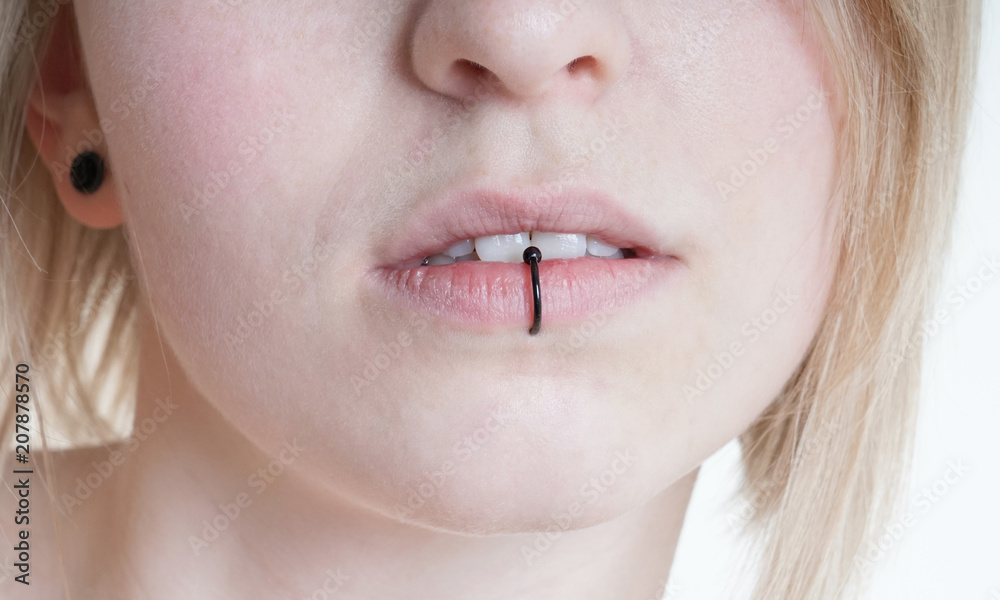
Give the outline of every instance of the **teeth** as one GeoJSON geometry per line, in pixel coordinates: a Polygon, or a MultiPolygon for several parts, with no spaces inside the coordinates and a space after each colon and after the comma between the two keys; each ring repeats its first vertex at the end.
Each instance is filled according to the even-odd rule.
{"type": "Polygon", "coordinates": [[[621,249],[603,242],[591,235],[587,235],[586,242],[586,249],[589,254],[599,257],[612,257],[616,252],[621,253],[621,249]]]}
{"type": "Polygon", "coordinates": [[[584,257],[587,250],[587,238],[584,234],[568,233],[552,233],[532,231],[531,236],[531,244],[537,247],[541,252],[542,260],[549,259],[568,259],[584,257]]]}
{"type": "Polygon", "coordinates": [[[444,251],[444,254],[456,258],[471,254],[474,249],[474,243],[472,239],[467,239],[456,244],[444,251]]]}
{"type": "Polygon", "coordinates": [[[455,258],[447,255],[448,254],[435,254],[427,257],[427,265],[442,265],[449,264],[455,262],[455,258]]]}
{"type": "Polygon", "coordinates": [[[542,259],[574,259],[588,256],[613,259],[624,258],[625,254],[622,249],[605,243],[592,235],[579,233],[545,232],[534,231],[481,237],[461,241],[440,253],[429,256],[422,261],[422,265],[444,265],[456,262],[474,261],[478,260],[494,262],[523,262],[523,252],[530,244],[538,247],[542,254],[542,259]]]}
{"type": "Polygon", "coordinates": [[[475,249],[481,261],[519,262],[523,260],[523,252],[530,244],[530,237],[528,232],[481,237],[475,238],[475,249]]]}

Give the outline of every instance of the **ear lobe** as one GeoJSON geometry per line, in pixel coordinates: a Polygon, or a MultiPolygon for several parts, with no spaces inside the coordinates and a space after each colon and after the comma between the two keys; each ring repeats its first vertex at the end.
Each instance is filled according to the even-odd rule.
{"type": "Polygon", "coordinates": [[[107,146],[85,74],[73,20],[72,3],[60,8],[53,21],[51,35],[40,53],[37,76],[32,88],[25,113],[25,127],[44,164],[51,174],[54,186],[62,204],[69,214],[82,224],[97,229],[118,227],[122,222],[121,208],[115,191],[113,169],[109,166],[107,146]],[[105,164],[104,179],[99,188],[90,194],[81,193],[73,186],[70,175],[70,168],[77,155],[90,149],[103,157],[105,164]]]}

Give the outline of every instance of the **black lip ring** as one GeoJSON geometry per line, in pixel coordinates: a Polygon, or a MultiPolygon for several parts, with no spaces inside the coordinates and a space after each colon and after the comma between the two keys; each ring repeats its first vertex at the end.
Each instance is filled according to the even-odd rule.
{"type": "Polygon", "coordinates": [[[539,274],[538,269],[538,263],[542,257],[540,250],[534,246],[529,246],[524,250],[523,257],[524,262],[529,264],[531,273],[533,302],[534,307],[533,314],[533,322],[528,334],[534,335],[537,334],[540,328],[542,311],[539,274]]]}

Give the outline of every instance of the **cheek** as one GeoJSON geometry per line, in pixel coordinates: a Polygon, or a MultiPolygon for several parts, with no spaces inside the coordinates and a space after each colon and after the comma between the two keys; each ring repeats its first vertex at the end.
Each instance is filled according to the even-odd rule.
{"type": "MultiPolygon", "coordinates": [[[[359,333],[356,328],[359,309],[353,295],[351,266],[358,264],[373,203],[356,201],[370,170],[359,168],[380,145],[365,142],[374,108],[357,109],[371,93],[361,85],[336,97],[354,70],[365,68],[365,61],[344,62],[331,50],[336,66],[323,59],[303,61],[280,41],[298,33],[301,23],[268,24],[278,35],[243,40],[246,31],[262,32],[258,24],[221,22],[210,14],[181,21],[144,22],[145,10],[136,10],[122,16],[121,26],[134,33],[92,50],[99,113],[111,115],[119,90],[143,85],[148,65],[156,74],[156,88],[107,134],[126,216],[126,229],[143,292],[150,300],[159,331],[193,385],[248,438],[261,447],[277,450],[293,437],[312,451],[305,460],[343,486],[366,487],[365,476],[393,470],[400,451],[372,430],[404,431],[420,427],[419,416],[378,404],[360,410],[348,382],[361,371],[354,357],[370,357],[404,328],[417,336],[413,324],[385,322],[381,331],[359,333]],[[121,68],[115,56],[134,56],[136,68],[121,68]],[[355,465],[356,473],[346,472],[343,464],[355,465]]],[[[294,45],[294,52],[308,52],[312,39],[347,39],[347,35],[310,31],[307,40],[294,45]]],[[[252,18],[257,11],[249,6],[227,18],[252,18]]]]}
{"type": "MultiPolygon", "coordinates": [[[[111,126],[108,134],[134,256],[163,325],[185,348],[181,355],[218,356],[226,341],[263,302],[307,309],[307,290],[319,263],[337,261],[331,226],[318,207],[323,200],[316,170],[294,157],[323,156],[326,167],[335,169],[343,147],[304,133],[320,116],[309,100],[316,89],[286,75],[299,61],[268,32],[296,33],[301,24],[239,22],[260,19],[260,10],[234,10],[224,19],[213,10],[188,3],[167,14],[151,8],[121,11],[114,22],[131,33],[109,37],[109,44],[88,48],[93,61],[99,111],[111,126]],[[136,89],[147,89],[144,99],[123,111],[121,97],[136,89]],[[134,68],[123,68],[115,56],[132,56],[134,68]]],[[[326,129],[327,140],[348,138],[344,130],[326,129]]],[[[88,13],[81,20],[102,18],[88,13]]]]}
{"type": "Polygon", "coordinates": [[[687,254],[690,278],[669,320],[678,325],[669,338],[651,346],[632,364],[678,403],[679,417],[665,421],[664,429],[691,440],[690,458],[698,460],[716,450],[718,443],[742,432],[776,395],[803,358],[821,320],[837,255],[834,226],[840,199],[834,195],[836,129],[839,115],[829,71],[820,47],[797,15],[748,3],[705,2],[677,20],[673,35],[661,37],[658,64],[648,67],[673,78],[664,88],[651,90],[647,110],[669,116],[658,136],[644,139],[648,156],[670,157],[676,168],[663,169],[662,187],[668,191],[677,228],[693,232],[687,254]],[[704,31],[702,37],[685,38],[688,31],[704,31]],[[665,355],[677,359],[663,368],[665,355]]]}

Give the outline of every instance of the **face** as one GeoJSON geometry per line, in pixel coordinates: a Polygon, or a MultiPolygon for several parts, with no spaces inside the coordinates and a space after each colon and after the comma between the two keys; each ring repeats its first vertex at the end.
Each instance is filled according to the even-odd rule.
{"type": "Polygon", "coordinates": [[[449,531],[491,533],[546,529],[556,515],[576,511],[574,528],[609,520],[653,498],[746,428],[774,398],[800,363],[822,317],[835,259],[834,134],[838,117],[825,57],[797,2],[705,1],[590,2],[458,1],[302,2],[293,7],[258,1],[93,2],[76,3],[82,49],[134,261],[163,340],[198,391],[256,445],[275,453],[292,438],[305,450],[293,465],[324,486],[386,515],[449,531]],[[532,231],[585,234],[626,250],[623,258],[561,258],[553,239],[572,246],[587,238],[534,236],[541,251],[542,328],[533,336],[529,268],[520,258],[523,240],[488,236],[532,231]],[[480,259],[505,244],[513,262],[474,261],[421,265],[421,257],[435,254],[475,237],[480,259]]]}

